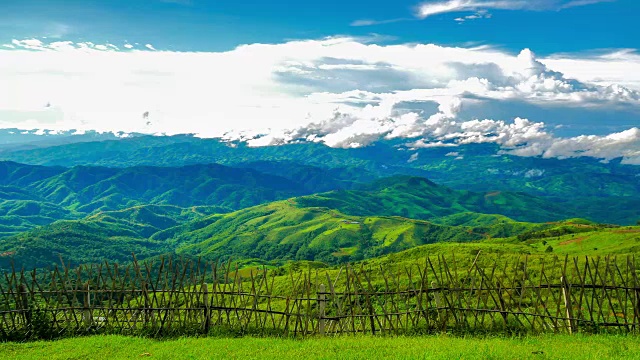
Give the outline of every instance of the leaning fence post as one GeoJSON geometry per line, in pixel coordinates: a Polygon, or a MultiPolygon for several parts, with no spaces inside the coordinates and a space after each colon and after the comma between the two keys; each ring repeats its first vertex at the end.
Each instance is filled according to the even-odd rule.
{"type": "Polygon", "coordinates": [[[319,292],[317,297],[318,301],[318,312],[319,326],[319,330],[320,336],[325,336],[325,310],[326,304],[325,285],[320,283],[319,288],[319,292]]]}
{"type": "Polygon", "coordinates": [[[204,333],[209,335],[211,318],[211,313],[208,292],[208,287],[207,283],[203,283],[202,286],[203,295],[204,309],[204,333]]]}
{"type": "Polygon", "coordinates": [[[290,297],[288,296],[286,297],[285,316],[285,327],[284,332],[285,330],[285,336],[289,336],[289,324],[291,315],[290,304],[290,297]]]}
{"type": "Polygon", "coordinates": [[[22,283],[19,287],[20,299],[21,305],[21,309],[24,316],[26,326],[31,329],[32,323],[32,315],[30,307],[29,309],[28,298],[28,293],[27,295],[28,290],[26,285],[22,283]]]}
{"type": "Polygon", "coordinates": [[[633,328],[636,332],[638,329],[638,325],[640,322],[640,285],[637,274],[636,269],[636,263],[635,256],[631,257],[633,258],[628,258],[628,262],[630,262],[630,271],[631,271],[634,288],[634,304],[633,302],[634,314],[633,328]]]}
{"type": "Polygon", "coordinates": [[[497,304],[499,307],[500,313],[503,319],[506,328],[507,326],[508,328],[508,315],[506,303],[503,296],[503,290],[502,283],[498,283],[497,292],[498,299],[499,303],[497,304]]]}
{"type": "Polygon", "coordinates": [[[150,311],[150,306],[148,292],[148,285],[147,283],[143,281],[142,284],[142,295],[144,299],[144,303],[143,314],[144,312],[143,321],[143,327],[146,327],[150,319],[151,312],[150,311]]]}
{"type": "Polygon", "coordinates": [[[564,276],[562,276],[561,279],[562,288],[564,303],[565,306],[569,333],[571,334],[575,331],[574,326],[575,328],[571,302],[570,288],[564,276]]]}
{"type": "Polygon", "coordinates": [[[436,281],[432,281],[431,284],[432,289],[433,289],[436,308],[438,314],[438,318],[441,323],[441,326],[445,327],[444,326],[444,321],[445,323],[444,317],[442,313],[442,303],[440,291],[438,289],[438,285],[436,281]]]}
{"type": "Polygon", "coordinates": [[[84,286],[85,293],[84,300],[83,315],[83,319],[84,323],[87,328],[91,326],[92,324],[92,316],[90,306],[91,306],[90,301],[90,286],[88,281],[84,286]]]}

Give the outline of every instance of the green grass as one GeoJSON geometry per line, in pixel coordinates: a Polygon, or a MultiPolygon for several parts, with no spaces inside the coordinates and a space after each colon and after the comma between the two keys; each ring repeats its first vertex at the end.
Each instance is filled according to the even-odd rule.
{"type": "Polygon", "coordinates": [[[640,227],[629,227],[627,228],[612,229],[605,231],[600,231],[580,233],[564,235],[559,237],[532,241],[529,245],[537,251],[544,251],[547,246],[551,246],[556,254],[563,255],[567,254],[571,256],[600,255],[614,255],[635,254],[640,251],[640,227]]]}
{"type": "Polygon", "coordinates": [[[128,359],[149,357],[155,359],[311,359],[378,359],[382,358],[405,359],[591,359],[640,359],[640,342],[637,338],[620,336],[578,336],[551,335],[540,337],[512,338],[481,338],[473,337],[467,338],[445,336],[398,338],[351,337],[300,340],[267,338],[185,338],[161,341],[121,336],[101,336],[66,339],[52,342],[12,343],[0,344],[0,359],[128,359]]]}

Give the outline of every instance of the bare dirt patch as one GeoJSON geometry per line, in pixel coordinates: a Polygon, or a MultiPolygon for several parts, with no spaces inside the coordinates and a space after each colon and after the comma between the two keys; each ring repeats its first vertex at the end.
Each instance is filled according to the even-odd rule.
{"type": "Polygon", "coordinates": [[[579,244],[583,242],[588,237],[584,236],[583,237],[579,237],[574,239],[567,240],[560,243],[559,244],[560,246],[572,244],[579,244]]]}
{"type": "Polygon", "coordinates": [[[640,229],[625,229],[623,230],[618,230],[612,231],[613,233],[618,234],[623,234],[636,233],[640,233],[640,229]]]}

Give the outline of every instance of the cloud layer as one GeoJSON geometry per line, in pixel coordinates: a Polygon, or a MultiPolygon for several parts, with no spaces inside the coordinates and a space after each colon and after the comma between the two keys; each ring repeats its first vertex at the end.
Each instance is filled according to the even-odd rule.
{"type": "Polygon", "coordinates": [[[439,14],[445,13],[469,11],[479,11],[495,9],[498,10],[528,10],[532,11],[555,10],[560,10],[573,7],[582,6],[605,2],[612,2],[616,0],[447,0],[445,1],[428,1],[424,2],[417,7],[416,15],[422,19],[439,14]]]}
{"type": "Polygon", "coordinates": [[[609,159],[622,156],[625,162],[640,164],[640,77],[640,57],[630,49],[596,55],[561,55],[540,59],[528,49],[512,55],[489,47],[464,48],[446,47],[431,44],[379,45],[363,39],[340,37],[273,44],[247,44],[228,52],[192,53],[163,51],[151,45],[74,43],[61,41],[46,44],[37,39],[17,40],[0,46],[0,76],[6,86],[0,87],[0,127],[93,130],[176,134],[194,133],[200,136],[247,140],[252,146],[272,145],[301,140],[322,142],[337,147],[363,146],[380,138],[403,139],[414,147],[447,146],[454,147],[461,144],[490,142],[500,144],[505,152],[523,156],[567,157],[588,156],[609,159]]]}

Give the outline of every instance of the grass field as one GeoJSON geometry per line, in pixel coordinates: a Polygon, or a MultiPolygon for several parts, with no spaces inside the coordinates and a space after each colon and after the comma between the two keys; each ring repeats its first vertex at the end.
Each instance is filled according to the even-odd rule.
{"type": "Polygon", "coordinates": [[[128,359],[149,357],[159,359],[301,359],[374,359],[383,358],[406,359],[610,359],[640,359],[640,342],[637,338],[621,336],[583,336],[550,335],[539,337],[513,338],[498,337],[488,338],[467,338],[443,336],[401,338],[351,337],[299,340],[268,338],[185,338],[165,341],[119,336],[100,336],[66,339],[52,342],[8,343],[0,344],[0,359],[128,359]]]}

